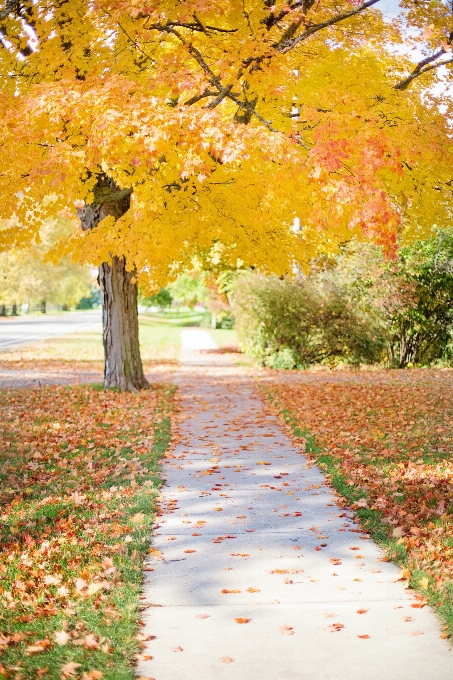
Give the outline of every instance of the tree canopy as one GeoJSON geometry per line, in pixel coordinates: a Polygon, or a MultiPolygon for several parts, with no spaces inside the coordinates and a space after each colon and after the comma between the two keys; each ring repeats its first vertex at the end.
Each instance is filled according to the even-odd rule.
{"type": "Polygon", "coordinates": [[[441,64],[449,63],[451,8],[444,3],[404,2],[405,20],[386,21],[377,9],[378,0],[363,3],[323,1],[207,0],[104,0],[9,0],[0,11],[1,42],[0,167],[4,196],[0,209],[2,247],[23,246],[38,238],[44,220],[59,213],[74,221],[73,235],[59,244],[54,257],[71,254],[76,261],[99,263],[117,254],[154,285],[163,284],[174,271],[197,258],[232,266],[258,266],[278,274],[288,272],[294,259],[303,262],[322,251],[331,252],[353,237],[372,239],[392,252],[399,237],[412,240],[448,223],[450,215],[452,153],[448,117],[439,109],[439,96],[428,89],[441,64]],[[131,194],[131,208],[118,220],[108,216],[89,233],[79,230],[77,216],[88,203],[98,204],[131,194]],[[418,55],[428,54],[416,64],[398,48],[409,37],[417,42],[418,55]],[[296,235],[291,227],[297,215],[304,229],[296,235]]]}

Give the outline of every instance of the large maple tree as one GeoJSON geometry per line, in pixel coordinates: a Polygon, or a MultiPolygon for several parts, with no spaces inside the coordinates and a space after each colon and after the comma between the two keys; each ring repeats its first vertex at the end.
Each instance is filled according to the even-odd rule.
{"type": "Polygon", "coordinates": [[[400,237],[411,239],[449,221],[452,156],[448,118],[439,108],[439,96],[429,85],[449,67],[451,8],[441,3],[403,1],[404,18],[388,22],[376,8],[379,0],[365,2],[237,0],[8,0],[0,11],[0,109],[1,238],[4,248],[25,246],[39,237],[39,230],[47,217],[63,214],[77,224],[71,237],[60,244],[52,256],[71,255],[75,260],[99,263],[104,315],[105,385],[133,391],[146,386],[139,351],[136,303],[138,277],[151,287],[160,285],[195,258],[231,266],[256,266],[280,274],[290,271],[293,261],[305,262],[321,251],[331,253],[351,237],[372,238],[392,254],[400,237]],[[407,40],[416,41],[418,63],[394,47],[407,40]],[[298,215],[304,230],[295,234],[292,225],[298,215]]]}

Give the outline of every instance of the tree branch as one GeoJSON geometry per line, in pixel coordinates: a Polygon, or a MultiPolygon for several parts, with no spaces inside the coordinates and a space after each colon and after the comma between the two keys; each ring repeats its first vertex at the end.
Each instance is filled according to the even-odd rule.
{"type": "Polygon", "coordinates": [[[332,26],[338,23],[363,12],[365,10],[381,1],[379,0],[368,0],[354,9],[335,16],[325,21],[307,28],[301,35],[285,43],[280,44],[280,42],[275,45],[276,49],[283,54],[285,54],[302,42],[314,34],[325,28],[332,26]]]}
{"type": "Polygon", "coordinates": [[[184,105],[189,106],[193,105],[194,104],[204,98],[215,96],[219,93],[216,91],[210,91],[206,89],[205,88],[204,92],[199,95],[196,95],[191,98],[185,102],[184,101],[184,105]]]}
{"type": "Polygon", "coordinates": [[[210,109],[216,108],[221,102],[226,97],[229,95],[233,87],[232,83],[231,85],[228,85],[224,88],[222,90],[214,100],[208,104],[205,108],[210,109]]]}
{"type": "Polygon", "coordinates": [[[453,56],[451,56],[447,59],[433,63],[434,62],[447,53],[443,48],[436,53],[419,62],[411,74],[394,86],[394,89],[401,90],[405,90],[411,83],[415,79],[428,72],[453,62],[453,56]]]}
{"type": "Polygon", "coordinates": [[[0,12],[0,21],[2,21],[12,12],[16,9],[17,9],[20,3],[20,0],[10,0],[0,12]]]}

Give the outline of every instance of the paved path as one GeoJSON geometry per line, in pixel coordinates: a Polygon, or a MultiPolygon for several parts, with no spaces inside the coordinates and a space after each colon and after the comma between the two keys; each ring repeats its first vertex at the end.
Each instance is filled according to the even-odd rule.
{"type": "Polygon", "coordinates": [[[0,318],[0,352],[4,351],[16,346],[37,340],[41,340],[63,334],[67,334],[93,328],[101,323],[101,310],[88,310],[86,311],[72,312],[56,315],[24,316],[0,318]]]}
{"type": "Polygon", "coordinates": [[[182,417],[174,456],[163,465],[167,481],[161,495],[162,514],[154,533],[154,549],[145,578],[144,600],[151,605],[144,612],[144,634],[155,636],[146,644],[137,675],[163,680],[452,680],[453,656],[448,643],[440,638],[440,624],[430,608],[413,608],[414,597],[398,579],[398,568],[381,560],[381,550],[355,527],[352,513],[337,506],[335,493],[326,485],[324,475],[304,457],[255,393],[251,379],[224,355],[210,353],[205,331],[184,331],[179,379],[182,417]],[[197,332],[203,352],[195,352],[197,332]]]}

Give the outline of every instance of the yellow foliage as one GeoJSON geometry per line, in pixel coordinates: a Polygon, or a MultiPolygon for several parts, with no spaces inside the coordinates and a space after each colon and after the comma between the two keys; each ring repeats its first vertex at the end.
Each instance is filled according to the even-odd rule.
{"type": "Polygon", "coordinates": [[[233,268],[239,263],[282,274],[290,271],[294,260],[303,264],[320,252],[332,253],[352,237],[373,239],[392,253],[398,240],[412,240],[449,221],[452,153],[448,124],[433,100],[423,95],[422,80],[415,80],[410,90],[394,90],[394,83],[410,71],[409,60],[383,48],[401,39],[397,27],[384,21],[377,10],[350,2],[276,2],[271,6],[261,0],[166,0],[158,3],[151,0],[72,0],[66,3],[36,0],[8,13],[1,23],[9,44],[0,54],[0,167],[4,196],[0,209],[4,224],[0,231],[0,247],[7,249],[32,243],[45,220],[59,214],[73,220],[73,234],[61,240],[51,257],[71,256],[76,262],[102,263],[112,255],[125,255],[129,266],[160,286],[195,258],[216,258],[233,268]],[[93,201],[97,180],[104,173],[121,188],[132,188],[131,209],[115,223],[110,216],[89,233],[79,230],[76,208],[93,201]],[[291,228],[298,215],[303,231],[296,235],[291,228]]]}

